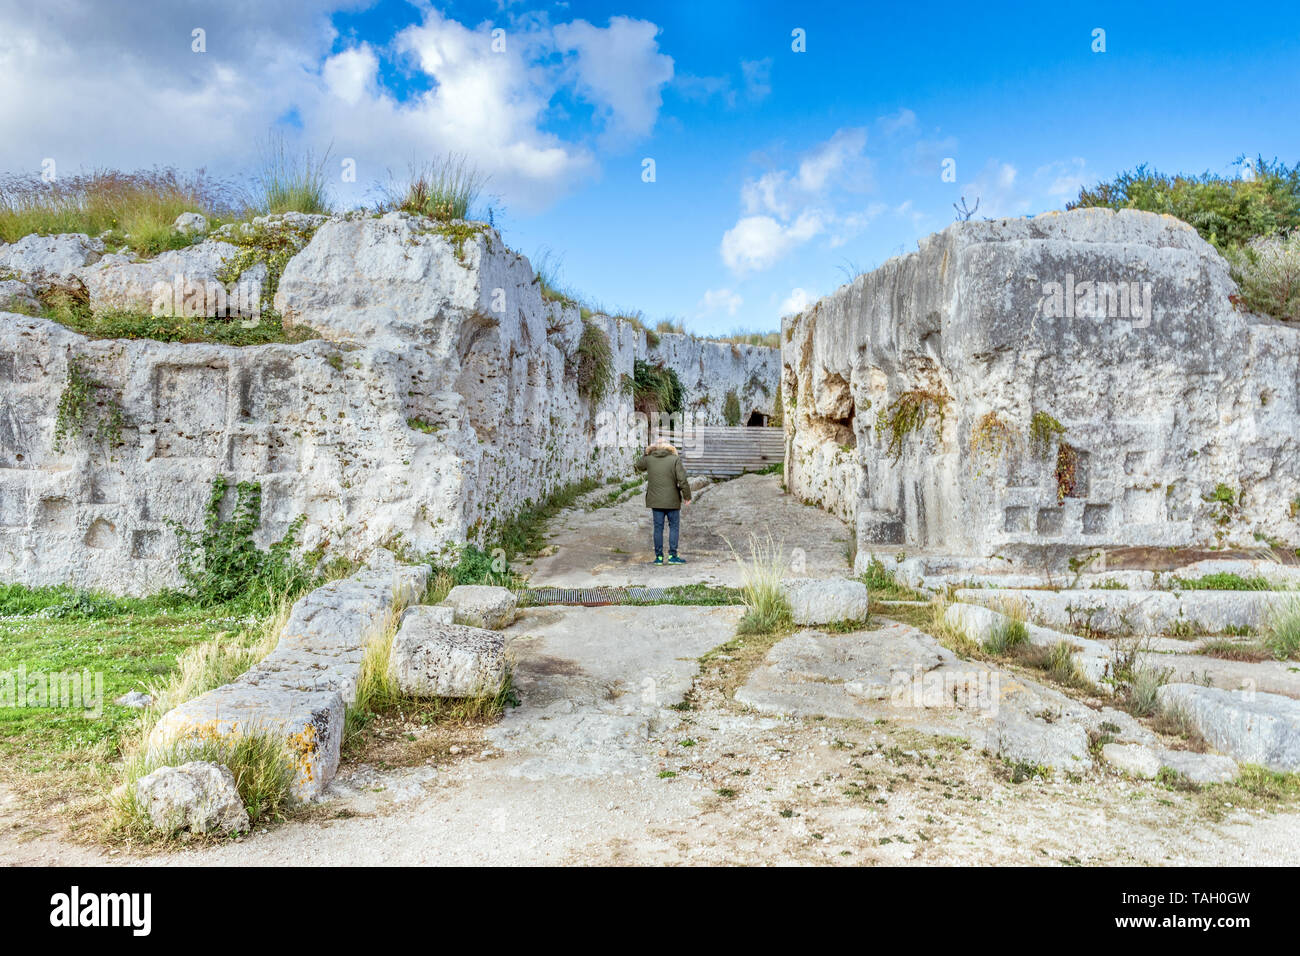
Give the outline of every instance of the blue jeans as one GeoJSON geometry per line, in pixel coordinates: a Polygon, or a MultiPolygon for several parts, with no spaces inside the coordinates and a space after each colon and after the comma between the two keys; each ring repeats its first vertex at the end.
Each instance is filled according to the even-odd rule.
{"type": "Polygon", "coordinates": [[[680,509],[665,509],[653,508],[654,534],[654,548],[657,556],[663,556],[663,542],[664,522],[666,517],[669,525],[669,555],[676,555],[678,547],[680,520],[680,509]]]}

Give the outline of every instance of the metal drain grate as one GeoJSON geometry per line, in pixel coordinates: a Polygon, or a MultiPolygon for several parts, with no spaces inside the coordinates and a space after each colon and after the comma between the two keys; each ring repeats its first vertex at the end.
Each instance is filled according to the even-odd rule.
{"type": "Polygon", "coordinates": [[[568,588],[544,587],[533,589],[522,589],[516,592],[520,606],[574,605],[587,606],[600,606],[664,600],[666,596],[666,589],[649,587],[572,589],[568,588]]]}

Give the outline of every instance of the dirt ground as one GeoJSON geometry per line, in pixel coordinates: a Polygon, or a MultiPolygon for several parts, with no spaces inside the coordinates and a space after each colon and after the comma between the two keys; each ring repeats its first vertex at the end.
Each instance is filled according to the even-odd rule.
{"type": "MultiPolygon", "coordinates": [[[[322,802],[297,819],[221,844],[189,849],[123,851],[71,841],[57,816],[35,820],[13,789],[0,790],[0,862],[11,864],[276,865],[467,864],[872,864],[1220,865],[1300,863],[1300,814],[1235,806],[1102,770],[1019,779],[1009,766],[957,738],[929,736],[888,722],[772,717],[749,711],[730,694],[767,648],[763,641],[708,654],[733,638],[740,611],[731,607],[530,608],[507,631],[521,703],[491,728],[390,727],[387,746],[371,752],[371,763],[347,763],[322,802]]],[[[732,558],[722,539],[770,529],[805,550],[810,567],[843,572],[846,529],[836,520],[780,495],[775,479],[751,477],[715,486],[691,509],[682,551],[693,562],[682,568],[645,568],[644,513],[639,497],[616,508],[561,514],[551,539],[558,551],[533,565],[533,584],[646,583],[650,572],[673,572],[673,583],[731,583],[732,558]]]]}

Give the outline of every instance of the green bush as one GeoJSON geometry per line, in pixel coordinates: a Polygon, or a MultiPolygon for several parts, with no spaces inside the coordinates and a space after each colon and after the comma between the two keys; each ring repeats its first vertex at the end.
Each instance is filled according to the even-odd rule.
{"type": "Polygon", "coordinates": [[[736,391],[733,389],[727,392],[725,397],[723,409],[724,418],[728,426],[735,426],[739,425],[741,414],[740,402],[736,391]]]}
{"type": "Polygon", "coordinates": [[[1205,173],[1199,176],[1168,176],[1140,165],[1135,171],[1122,173],[1112,181],[1081,190],[1078,199],[1067,205],[1067,209],[1094,207],[1142,210],[1172,215],[1192,225],[1204,239],[1214,245],[1228,260],[1232,277],[1240,287],[1243,306],[1281,319],[1300,320],[1300,236],[1295,232],[1300,223],[1300,162],[1293,167],[1259,158],[1253,179],[1229,178],[1205,173]]]}
{"type": "Polygon", "coordinates": [[[1234,279],[1238,283],[1243,304],[1253,311],[1261,312],[1283,320],[1300,321],[1300,232],[1293,232],[1287,237],[1271,236],[1259,237],[1242,246],[1229,248],[1225,253],[1234,279]]]}
{"type": "Polygon", "coordinates": [[[1202,237],[1222,251],[1243,245],[1257,237],[1290,232],[1300,224],[1300,163],[1291,168],[1281,163],[1265,161],[1261,156],[1257,161],[1254,179],[1228,178],[1206,172],[1199,176],[1165,175],[1143,165],[1120,174],[1114,180],[1081,190],[1077,199],[1067,205],[1067,209],[1094,207],[1142,210],[1172,215],[1195,227],[1202,237]]]}

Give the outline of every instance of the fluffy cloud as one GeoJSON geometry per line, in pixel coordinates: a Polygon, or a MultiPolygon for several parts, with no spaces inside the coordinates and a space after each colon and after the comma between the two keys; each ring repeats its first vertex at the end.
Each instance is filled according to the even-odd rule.
{"type": "Polygon", "coordinates": [[[578,94],[596,106],[606,118],[606,134],[618,142],[648,135],[652,129],[662,103],[661,90],[673,78],[674,66],[673,59],[659,52],[656,37],[660,29],[652,22],[612,16],[608,28],[598,28],[582,20],[555,26],[554,35],[558,50],[576,55],[571,68],[578,94]]]}
{"type": "Polygon", "coordinates": [[[867,134],[864,128],[843,128],[802,155],[791,169],[772,169],[746,181],[741,188],[742,217],[722,237],[720,251],[724,262],[737,276],[769,268],[797,246],[825,232],[832,247],[840,245],[861,231],[884,207],[875,205],[841,214],[836,209],[845,197],[872,189],[872,163],[865,153],[867,134]]]}
{"type": "Polygon", "coordinates": [[[781,317],[801,313],[814,301],[803,288],[795,287],[791,292],[789,296],[781,302],[778,310],[781,317]]]}
{"type": "Polygon", "coordinates": [[[246,171],[265,132],[291,116],[290,135],[317,150],[357,162],[358,184],[333,184],[343,203],[364,201],[368,187],[411,164],[447,152],[464,154],[490,177],[489,191],[524,211],[538,210],[597,171],[596,144],[618,147],[650,132],[658,116],[661,88],[672,78],[672,59],[658,51],[655,24],[617,16],[604,28],[580,20],[552,26],[543,14],[510,18],[506,51],[493,52],[489,23],[471,28],[428,7],[421,21],[391,37],[341,44],[329,16],[338,11],[366,5],[360,0],[244,0],[218,5],[100,4],[85,0],[47,0],[38,19],[19,0],[0,0],[0,128],[23,132],[0,140],[0,170],[35,170],[46,156],[56,159],[60,169],[173,165],[228,174],[246,171]],[[568,95],[589,105],[602,137],[585,132],[579,115],[563,137],[547,129],[560,97],[568,95]],[[407,72],[417,93],[399,97],[385,87],[384,77],[407,72]],[[191,51],[191,32],[205,30],[206,53],[191,51]]]}
{"type": "Polygon", "coordinates": [[[751,216],[742,218],[724,234],[721,244],[721,254],[728,268],[739,275],[768,268],[782,258],[793,248],[822,232],[824,227],[819,213],[809,209],[792,222],[785,224],[770,216],[751,216]]]}

